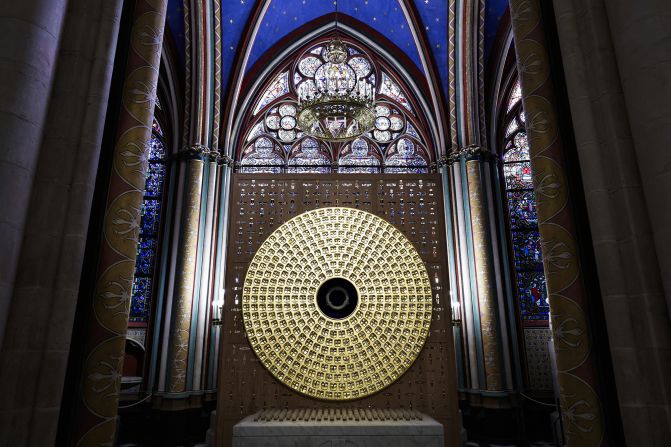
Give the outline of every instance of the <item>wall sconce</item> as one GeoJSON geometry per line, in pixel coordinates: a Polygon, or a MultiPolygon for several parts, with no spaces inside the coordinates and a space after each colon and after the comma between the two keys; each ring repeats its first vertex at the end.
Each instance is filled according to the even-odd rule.
{"type": "Polygon", "coordinates": [[[212,317],[211,324],[214,326],[221,326],[222,324],[223,307],[224,303],[223,299],[212,301],[212,317]]]}

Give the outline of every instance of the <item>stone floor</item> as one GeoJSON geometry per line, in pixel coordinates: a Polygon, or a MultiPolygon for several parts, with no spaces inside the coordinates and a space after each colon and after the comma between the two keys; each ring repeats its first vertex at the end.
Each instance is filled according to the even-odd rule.
{"type": "MultiPolygon", "coordinates": [[[[489,443],[482,443],[467,441],[464,445],[464,447],[524,447],[519,445],[511,444],[489,443]]],[[[528,445],[528,447],[556,447],[556,444],[548,442],[542,441],[537,442],[533,442],[528,445]]]]}

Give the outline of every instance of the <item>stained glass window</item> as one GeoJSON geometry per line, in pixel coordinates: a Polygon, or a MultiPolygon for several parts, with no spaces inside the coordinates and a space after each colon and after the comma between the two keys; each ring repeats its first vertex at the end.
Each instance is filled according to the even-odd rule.
{"type": "Polygon", "coordinates": [[[288,93],[289,89],[288,72],[284,72],[277,76],[277,78],[267,87],[255,108],[253,113],[256,114],[268,104],[279,97],[288,93]]]}
{"type": "Polygon", "coordinates": [[[352,79],[366,79],[375,89],[377,96],[374,127],[356,142],[334,143],[318,142],[319,148],[312,156],[307,155],[309,148],[300,148],[305,136],[297,124],[298,104],[297,99],[299,91],[303,97],[317,91],[317,85],[321,82],[326,64],[323,44],[316,44],[298,55],[294,60],[287,62],[260,93],[254,104],[253,116],[245,132],[239,157],[240,172],[331,172],[333,163],[338,167],[338,172],[428,172],[431,158],[427,146],[425,129],[415,115],[408,92],[384,65],[355,43],[348,43],[348,57],[345,69],[354,73],[352,79]],[[267,148],[278,145],[284,149],[280,151],[272,149],[265,155],[253,146],[257,141],[273,141],[267,148]],[[356,151],[366,144],[371,147],[365,156],[356,151]],[[411,147],[408,155],[402,154],[406,146],[411,147]]]}
{"type": "Polygon", "coordinates": [[[346,173],[376,173],[380,172],[380,161],[379,150],[375,144],[363,138],[357,138],[342,151],[339,160],[339,172],[346,173]]]}
{"type": "Polygon", "coordinates": [[[331,159],[326,145],[320,145],[319,141],[311,137],[307,137],[302,140],[292,148],[289,155],[287,172],[300,173],[326,173],[331,172],[331,159]]]}
{"type": "Polygon", "coordinates": [[[418,153],[418,143],[409,138],[401,138],[394,144],[389,149],[385,163],[385,173],[423,173],[428,172],[428,164],[426,159],[418,153]]]}
{"type": "MultiPolygon", "coordinates": [[[[163,132],[159,124],[155,119],[153,122],[152,128],[153,132],[154,132],[161,137],[164,137],[163,132]]],[[[157,102],[157,107],[158,105],[158,100],[157,102]]]]}
{"type": "Polygon", "coordinates": [[[148,166],[144,192],[144,199],[141,211],[140,234],[136,255],[136,265],[133,283],[129,321],[133,323],[147,323],[149,318],[158,245],[158,237],[166,176],[166,149],[163,130],[159,122],[155,118],[152,128],[152,135],[148,145],[148,166]]]}
{"type": "Polygon", "coordinates": [[[504,175],[507,189],[519,189],[532,188],[531,166],[529,161],[523,161],[512,163],[504,164],[504,175]]]}
{"type": "Polygon", "coordinates": [[[521,318],[524,324],[541,324],[549,319],[549,305],[543,268],[542,253],[538,224],[535,196],[533,189],[528,139],[524,125],[525,120],[521,100],[521,89],[517,80],[511,89],[506,104],[506,114],[502,129],[504,129],[504,140],[502,146],[506,149],[503,155],[503,174],[506,191],[513,252],[514,277],[517,287],[521,318]]]}
{"type": "Polygon", "coordinates": [[[507,107],[507,111],[510,111],[520,102],[522,94],[520,85],[519,80],[516,80],[511,91],[510,96],[508,100],[507,107]]]}
{"type": "Polygon", "coordinates": [[[243,154],[240,171],[247,173],[276,173],[283,172],[285,164],[285,158],[281,148],[278,144],[274,143],[272,139],[265,136],[258,138],[250,145],[246,149],[243,154]]]}
{"type": "Polygon", "coordinates": [[[412,112],[412,108],[407,98],[400,88],[397,83],[392,80],[390,76],[383,72],[382,75],[382,82],[380,88],[380,93],[381,93],[396,101],[408,110],[412,112]]]}

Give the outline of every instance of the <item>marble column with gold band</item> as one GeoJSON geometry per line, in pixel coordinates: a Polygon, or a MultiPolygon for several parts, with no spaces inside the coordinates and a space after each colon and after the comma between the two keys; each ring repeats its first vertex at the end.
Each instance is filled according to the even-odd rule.
{"type": "Polygon", "coordinates": [[[455,261],[456,283],[454,301],[458,302],[454,312],[459,314],[458,323],[461,341],[462,363],[460,386],[472,402],[486,404],[489,400],[504,397],[514,386],[511,356],[515,354],[514,332],[507,318],[506,296],[501,279],[503,274],[500,257],[497,214],[493,202],[493,196],[489,192],[492,188],[492,173],[497,167],[489,161],[495,157],[487,151],[477,146],[468,146],[452,153],[447,162],[449,167],[452,240],[455,261]]]}
{"type": "Polygon", "coordinates": [[[132,285],[142,203],[158,78],[167,5],[167,0],[137,0],[131,33],[131,41],[122,96],[122,106],[118,126],[118,134],[113,156],[113,170],[110,177],[105,215],[103,221],[103,241],[100,249],[98,270],[94,295],[90,301],[92,308],[86,332],[85,355],[79,379],[81,392],[76,406],[74,444],[81,446],[96,445],[111,445],[114,439],[132,285]]]}
{"type": "Polygon", "coordinates": [[[537,200],[537,209],[555,350],[565,442],[569,446],[598,446],[606,443],[601,403],[597,390],[597,372],[592,349],[591,333],[586,312],[588,299],[581,269],[576,227],[566,170],[564,148],[560,131],[550,64],[539,0],[510,0],[510,7],[529,143],[534,189],[537,200]]]}

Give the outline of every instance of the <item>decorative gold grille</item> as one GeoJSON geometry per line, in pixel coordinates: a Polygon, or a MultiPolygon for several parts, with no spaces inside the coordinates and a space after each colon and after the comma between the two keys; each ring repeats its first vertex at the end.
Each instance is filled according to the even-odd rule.
{"type": "Polygon", "coordinates": [[[291,388],[305,395],[326,400],[352,400],[372,394],[395,382],[414,362],[424,345],[432,319],[432,298],[431,285],[424,263],[410,241],[396,228],[384,220],[365,211],[341,207],[328,207],[303,213],[284,223],[264,241],[253,258],[245,279],[242,297],[243,320],[249,342],[263,365],[279,380],[291,388]],[[319,310],[316,297],[319,286],[330,278],[345,278],[356,287],[359,297],[358,308],[346,318],[338,319],[330,318],[319,310]]]}

